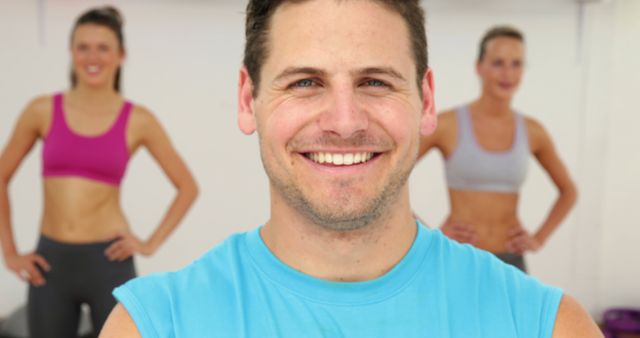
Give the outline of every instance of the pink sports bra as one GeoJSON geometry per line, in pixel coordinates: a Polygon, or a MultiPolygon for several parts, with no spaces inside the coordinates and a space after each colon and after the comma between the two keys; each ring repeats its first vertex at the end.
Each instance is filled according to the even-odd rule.
{"type": "Polygon", "coordinates": [[[129,152],[126,140],[126,125],[133,105],[126,100],[115,122],[107,132],[97,136],[86,136],[78,134],[71,129],[66,122],[63,106],[63,95],[59,93],[53,96],[53,115],[50,129],[43,142],[42,160],[44,177],[61,176],[78,176],[112,185],[119,186],[124,175],[129,158],[129,152]]]}

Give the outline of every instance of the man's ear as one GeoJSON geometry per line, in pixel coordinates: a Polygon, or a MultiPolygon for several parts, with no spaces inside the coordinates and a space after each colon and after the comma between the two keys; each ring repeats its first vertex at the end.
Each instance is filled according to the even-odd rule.
{"type": "Polygon", "coordinates": [[[434,89],[433,74],[431,69],[428,69],[423,76],[421,92],[422,91],[423,108],[420,127],[421,136],[427,136],[433,133],[437,126],[437,120],[434,97],[434,89]]]}
{"type": "Polygon", "coordinates": [[[253,95],[254,85],[245,66],[240,69],[239,75],[238,94],[238,124],[241,131],[248,135],[252,134],[256,129],[256,120],[254,108],[254,100],[253,95]]]}

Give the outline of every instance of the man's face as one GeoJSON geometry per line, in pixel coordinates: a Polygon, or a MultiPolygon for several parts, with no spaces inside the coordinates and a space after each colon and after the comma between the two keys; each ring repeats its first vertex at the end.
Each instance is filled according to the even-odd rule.
{"type": "Polygon", "coordinates": [[[329,229],[342,231],[355,229],[369,224],[395,205],[402,193],[407,193],[407,179],[416,159],[420,134],[428,134],[436,127],[430,72],[423,80],[423,87],[418,89],[408,30],[401,16],[372,1],[356,1],[312,0],[303,3],[283,5],[274,13],[268,43],[269,55],[263,66],[260,87],[256,98],[251,97],[252,84],[244,68],[241,72],[239,125],[246,134],[258,129],[263,165],[270,179],[272,196],[272,212],[277,212],[274,208],[289,209],[317,224],[329,229]]]}

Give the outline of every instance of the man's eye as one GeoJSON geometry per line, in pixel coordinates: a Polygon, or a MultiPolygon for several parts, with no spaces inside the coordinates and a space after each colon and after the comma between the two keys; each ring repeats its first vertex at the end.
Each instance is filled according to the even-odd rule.
{"type": "Polygon", "coordinates": [[[374,79],[370,79],[365,82],[365,85],[373,87],[385,87],[388,85],[384,82],[379,80],[374,79]]]}
{"type": "Polygon", "coordinates": [[[303,88],[311,87],[315,85],[315,83],[313,80],[309,79],[302,79],[304,80],[295,81],[297,82],[293,83],[292,87],[303,88]]]}

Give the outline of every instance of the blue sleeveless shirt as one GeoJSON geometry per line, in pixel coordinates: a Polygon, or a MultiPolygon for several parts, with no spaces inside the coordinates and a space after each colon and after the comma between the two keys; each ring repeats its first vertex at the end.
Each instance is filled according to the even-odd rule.
{"type": "Polygon", "coordinates": [[[467,337],[495,337],[544,338],[551,337],[562,292],[557,288],[546,286],[516,269],[501,262],[489,253],[447,239],[441,232],[418,225],[417,237],[405,257],[388,273],[373,280],[361,282],[334,282],[311,277],[287,266],[271,253],[260,237],[259,229],[231,237],[196,261],[180,271],[137,278],[116,289],[113,294],[127,310],[144,338],[175,337],[386,337],[401,338],[424,337],[452,338],[467,337]]]}

